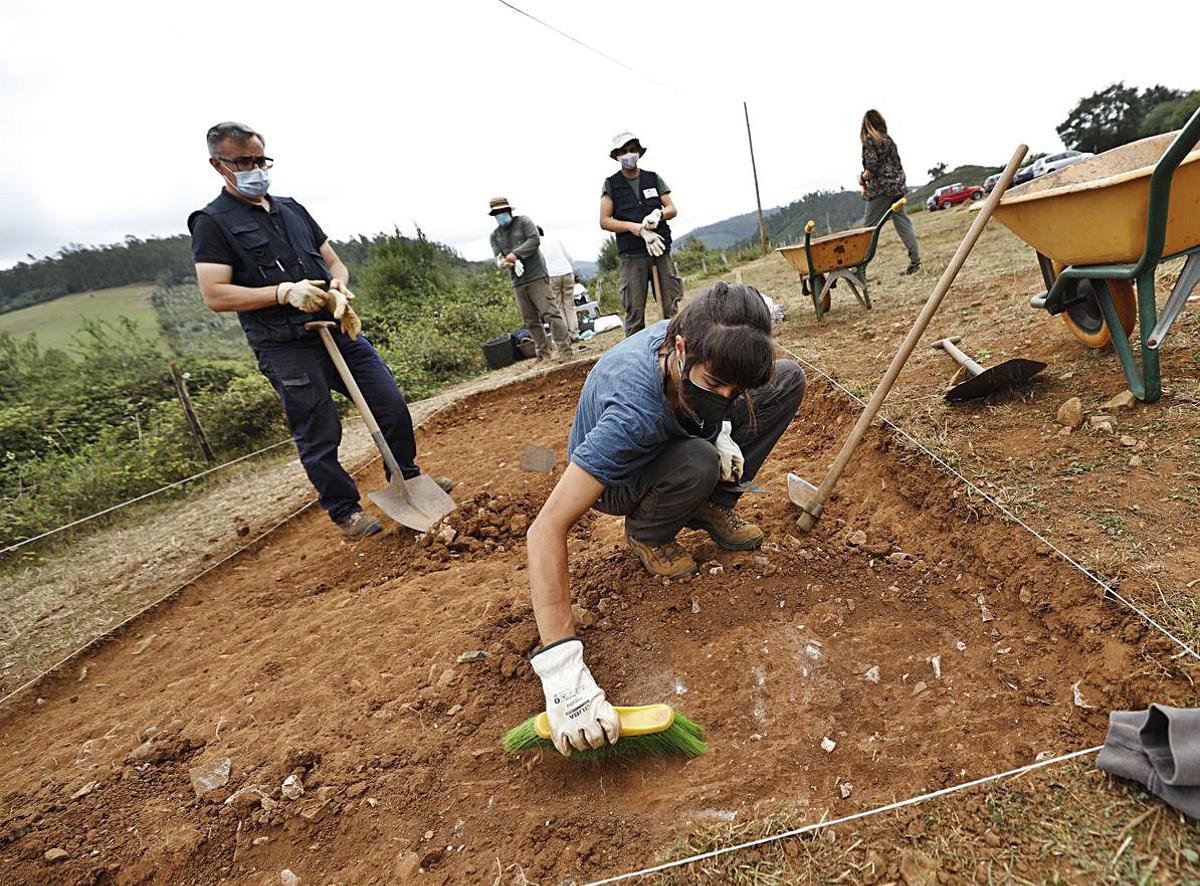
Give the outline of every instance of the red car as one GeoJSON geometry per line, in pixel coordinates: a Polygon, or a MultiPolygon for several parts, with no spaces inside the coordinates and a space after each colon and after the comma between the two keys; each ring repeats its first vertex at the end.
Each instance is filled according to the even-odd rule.
{"type": "Polygon", "coordinates": [[[955,183],[936,190],[931,198],[931,209],[944,209],[956,204],[972,200],[982,199],[985,195],[984,188],[976,185],[968,186],[961,183],[955,183]]]}

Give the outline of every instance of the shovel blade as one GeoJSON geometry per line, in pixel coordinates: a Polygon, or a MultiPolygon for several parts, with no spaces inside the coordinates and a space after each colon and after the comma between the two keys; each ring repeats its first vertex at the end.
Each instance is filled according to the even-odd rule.
{"type": "Polygon", "coordinates": [[[454,501],[429,475],[421,474],[407,481],[395,474],[386,488],[368,494],[368,498],[385,514],[398,523],[420,532],[428,531],[437,522],[456,508],[454,501]]]}

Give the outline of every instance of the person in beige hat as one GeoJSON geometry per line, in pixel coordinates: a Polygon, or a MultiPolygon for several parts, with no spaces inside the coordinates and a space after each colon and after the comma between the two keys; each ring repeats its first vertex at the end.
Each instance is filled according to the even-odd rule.
{"type": "Polygon", "coordinates": [[[519,311],[534,343],[538,360],[550,357],[550,347],[542,323],[549,326],[554,343],[558,362],[566,362],[571,356],[569,334],[560,308],[552,295],[547,268],[539,249],[540,239],[536,224],[528,217],[515,214],[506,197],[494,197],[489,202],[489,214],[496,220],[497,226],[490,236],[490,244],[498,267],[509,270],[519,311]]]}
{"type": "Polygon", "coordinates": [[[675,217],[677,212],[666,183],[657,173],[639,168],[639,163],[646,150],[633,132],[624,131],[613,137],[610,148],[610,157],[622,165],[618,171],[605,180],[601,196],[600,227],[616,234],[619,263],[619,288],[625,315],[624,327],[627,338],[644,328],[647,290],[655,266],[658,270],[658,281],[662,291],[657,293],[665,320],[673,317],[683,296],[682,281],[675,273],[670,256],[671,234],[667,221],[675,217]]]}

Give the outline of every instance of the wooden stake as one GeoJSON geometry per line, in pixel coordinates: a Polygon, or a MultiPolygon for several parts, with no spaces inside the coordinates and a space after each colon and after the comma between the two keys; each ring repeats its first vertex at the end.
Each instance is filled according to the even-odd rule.
{"type": "Polygon", "coordinates": [[[175,386],[191,431],[207,462],[212,465],[217,460],[196,414],[190,397],[185,379],[176,362],[171,362],[169,366],[175,386]]]}

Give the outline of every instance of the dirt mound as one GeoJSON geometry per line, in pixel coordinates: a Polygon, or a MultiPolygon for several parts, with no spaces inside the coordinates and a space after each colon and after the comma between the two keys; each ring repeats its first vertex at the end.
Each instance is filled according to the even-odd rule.
{"type": "Polygon", "coordinates": [[[807,820],[841,814],[1099,742],[1108,710],[1190,698],[1184,663],[1096,592],[1079,573],[1036,550],[1027,534],[964,495],[961,486],[884,434],[868,439],[814,534],[799,538],[785,493],[787,469],[815,479],[852,418],[844,401],[815,384],[797,421],[757,479],[770,494],[747,496],[738,511],[765,528],[769,540],[760,553],[723,553],[699,532],[680,536],[706,568],[690,582],[654,581],[625,552],[620,520],[590,514],[571,536],[575,601],[592,671],[616,702],[670,701],[708,729],[707,757],[585,766],[546,753],[509,757],[498,746],[503,732],[541,707],[541,690],[524,660],[537,641],[525,575],[523,528],[557,480],[582,372],[572,371],[450,409],[420,439],[427,469],[457,476],[461,510],[422,540],[399,528],[358,547],[342,544],[320,514],[305,514],[260,547],[210,575],[86,660],[87,671],[63,675],[2,713],[0,733],[8,764],[0,774],[0,863],[15,882],[268,881],[286,866],[308,882],[398,882],[484,882],[523,875],[548,881],[610,874],[648,861],[696,823],[779,813],[807,820]],[[554,475],[524,472],[518,462],[529,442],[560,454],[554,475]],[[229,759],[228,783],[198,797],[192,770],[221,771],[229,759]],[[130,760],[149,737],[164,753],[130,760]]]}

